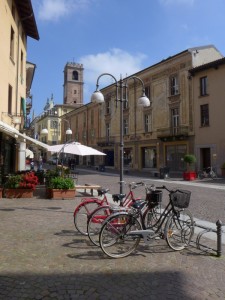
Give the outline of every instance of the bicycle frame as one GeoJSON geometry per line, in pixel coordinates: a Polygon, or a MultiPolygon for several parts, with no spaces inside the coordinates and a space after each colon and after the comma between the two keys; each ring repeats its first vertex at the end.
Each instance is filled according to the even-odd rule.
{"type": "MultiPolygon", "coordinates": [[[[151,239],[159,234],[159,231],[161,235],[162,233],[162,228],[164,223],[166,219],[170,214],[172,211],[176,216],[179,212],[176,210],[174,205],[171,199],[171,192],[169,195],[169,201],[168,203],[160,215],[159,219],[158,219],[154,225],[150,227],[146,227],[144,220],[144,216],[145,212],[148,208],[145,209],[143,214],[143,208],[146,203],[143,203],[136,211],[133,215],[134,218],[140,218],[142,229],[129,232],[128,235],[131,236],[137,236],[137,235],[144,239],[145,244],[149,244],[151,239]]],[[[126,231],[121,234],[126,235],[132,225],[132,221],[130,225],[129,223],[127,224],[131,226],[126,227],[126,231]]],[[[124,226],[124,223],[117,223],[119,224],[114,224],[118,227],[120,226],[124,226]]],[[[128,212],[123,212],[123,214],[127,215],[131,214],[128,212]]],[[[120,212],[114,214],[114,216],[119,216],[120,212]]],[[[150,210],[153,210],[156,206],[153,205],[150,210]]],[[[107,219],[104,221],[107,222],[107,219]]]]}
{"type": "MultiPolygon", "coordinates": [[[[121,201],[119,207],[127,207],[127,208],[131,206],[135,201],[140,200],[139,198],[135,198],[134,196],[134,192],[131,190],[137,187],[139,185],[143,185],[143,183],[142,182],[138,183],[135,183],[133,182],[129,184],[129,192],[126,197],[124,201],[122,203],[121,201]]],[[[111,208],[109,203],[106,203],[106,205],[99,205],[106,209],[107,213],[106,215],[97,215],[92,221],[93,223],[97,223],[99,224],[107,218],[113,211],[113,209],[111,208]]],[[[99,209],[100,207],[96,209],[93,213],[99,209]]]]}

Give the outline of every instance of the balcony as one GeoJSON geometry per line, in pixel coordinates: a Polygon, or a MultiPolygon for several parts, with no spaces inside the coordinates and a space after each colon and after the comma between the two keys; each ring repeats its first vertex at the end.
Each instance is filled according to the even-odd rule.
{"type": "Polygon", "coordinates": [[[27,115],[29,115],[32,107],[32,96],[31,98],[27,98],[26,101],[26,111],[27,115]]]}
{"type": "Polygon", "coordinates": [[[103,138],[98,138],[97,143],[98,146],[103,147],[107,146],[111,146],[115,144],[115,138],[113,137],[101,137],[103,138]]]}
{"type": "Polygon", "coordinates": [[[157,131],[157,138],[162,139],[181,139],[188,136],[189,134],[189,127],[187,126],[177,126],[179,127],[174,127],[159,129],[157,131]]]}

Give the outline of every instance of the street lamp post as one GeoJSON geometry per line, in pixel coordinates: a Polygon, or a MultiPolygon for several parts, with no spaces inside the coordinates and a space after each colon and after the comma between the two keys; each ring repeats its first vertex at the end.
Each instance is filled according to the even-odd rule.
{"type": "Polygon", "coordinates": [[[123,103],[128,101],[127,96],[128,82],[130,79],[137,80],[141,83],[142,87],[142,95],[138,100],[138,106],[140,106],[145,107],[150,106],[150,100],[146,97],[145,93],[145,89],[143,81],[138,77],[136,76],[132,76],[126,79],[127,80],[122,79],[122,75],[119,81],[117,81],[115,77],[112,74],[108,73],[102,73],[97,79],[96,87],[96,91],[92,94],[91,101],[91,102],[96,103],[103,103],[104,101],[104,96],[99,89],[99,81],[102,76],[109,76],[113,78],[116,84],[115,83],[116,89],[116,100],[115,98],[116,104],[116,106],[119,101],[120,103],[120,183],[120,191],[121,195],[123,192],[123,188],[124,182],[123,178],[124,172],[124,148],[123,129],[124,125],[123,124],[123,103]],[[125,93],[125,98],[124,96],[125,93]]]}

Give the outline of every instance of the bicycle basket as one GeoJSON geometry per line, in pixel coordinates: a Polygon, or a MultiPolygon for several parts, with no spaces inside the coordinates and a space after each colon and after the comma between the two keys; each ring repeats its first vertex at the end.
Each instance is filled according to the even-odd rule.
{"type": "Polygon", "coordinates": [[[146,201],[147,201],[149,206],[155,205],[153,206],[155,206],[159,204],[161,201],[162,203],[162,191],[160,190],[154,190],[156,191],[152,191],[146,194],[146,201]]]}
{"type": "Polygon", "coordinates": [[[191,192],[186,190],[180,190],[176,192],[171,194],[171,200],[174,206],[180,208],[187,208],[189,205],[190,200],[191,192]]]}

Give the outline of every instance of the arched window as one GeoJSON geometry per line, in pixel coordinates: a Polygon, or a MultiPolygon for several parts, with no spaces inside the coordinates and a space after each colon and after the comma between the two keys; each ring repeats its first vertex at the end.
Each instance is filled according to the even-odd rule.
{"type": "Polygon", "coordinates": [[[72,76],[72,80],[78,80],[78,72],[77,71],[73,71],[72,76]]]}

